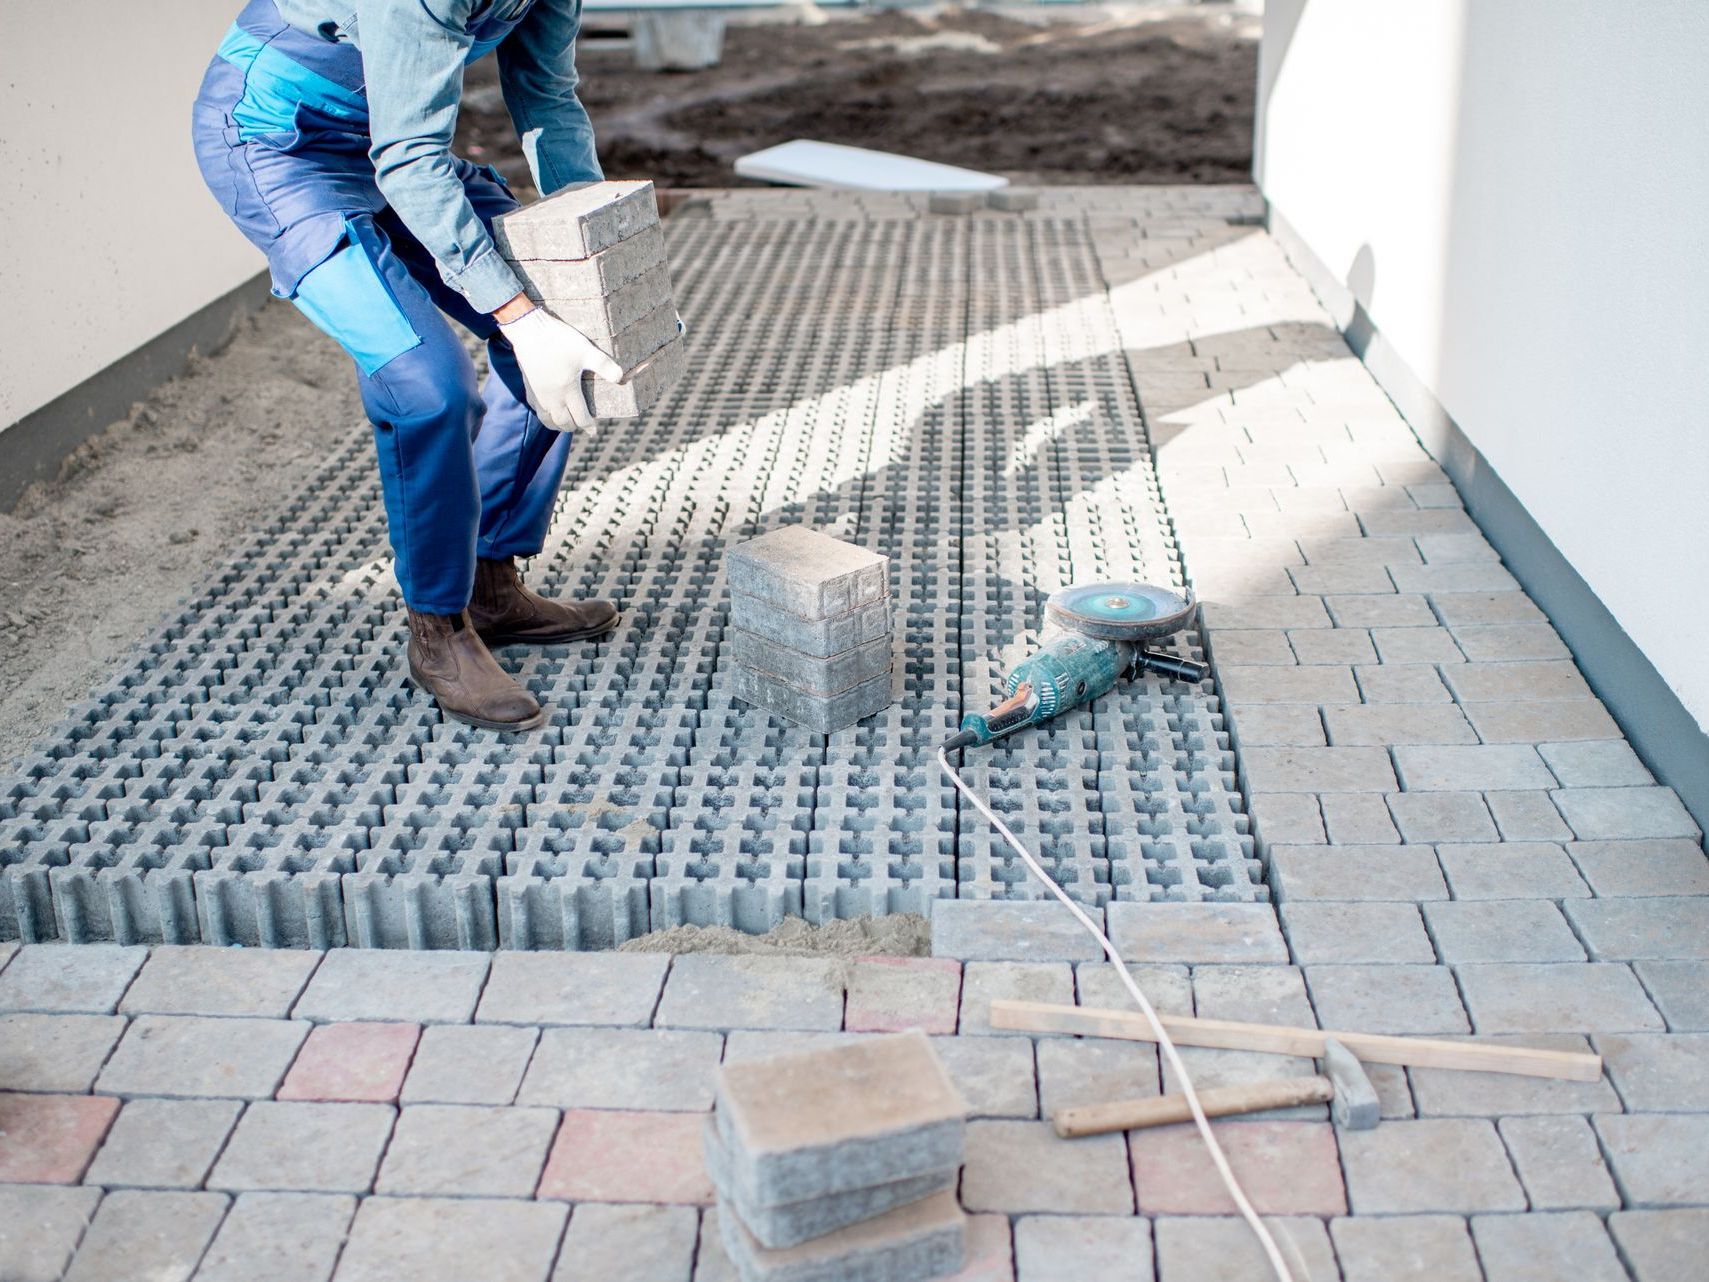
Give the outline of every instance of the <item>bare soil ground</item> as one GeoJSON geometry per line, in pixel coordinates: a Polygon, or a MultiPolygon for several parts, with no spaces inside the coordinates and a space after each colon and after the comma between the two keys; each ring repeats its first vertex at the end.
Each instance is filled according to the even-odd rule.
{"type": "MultiPolygon", "coordinates": [[[[1072,20],[1052,20],[1047,8],[1032,22],[969,10],[891,11],[811,25],[730,26],[720,66],[696,73],[655,73],[636,70],[630,53],[586,41],[579,56],[583,91],[609,177],[649,177],[661,186],[742,186],[731,165],[742,154],[799,137],[887,150],[994,172],[1032,183],[1244,182],[1250,173],[1259,20],[1215,9],[1205,12],[1141,7],[1072,20]]],[[[519,190],[530,183],[490,62],[472,69],[461,124],[461,143],[468,154],[499,167],[519,190]]]]}
{"type": "MultiPolygon", "coordinates": [[[[627,51],[584,49],[584,89],[609,174],[653,178],[662,186],[731,186],[735,156],[797,136],[875,147],[996,171],[1038,183],[1239,181],[1249,172],[1257,23],[1222,12],[1140,8],[1068,21],[1024,23],[977,11],[888,12],[812,25],[731,27],[721,67],[690,75],[639,72],[627,51]]],[[[95,685],[204,577],[219,567],[336,446],[365,431],[349,363],[340,351],[285,304],[270,304],[217,355],[204,357],[67,460],[58,479],[32,487],[12,514],[0,514],[0,763],[15,756],[95,685]]],[[[526,186],[526,170],[489,61],[473,70],[463,116],[462,148],[526,186]]]]}

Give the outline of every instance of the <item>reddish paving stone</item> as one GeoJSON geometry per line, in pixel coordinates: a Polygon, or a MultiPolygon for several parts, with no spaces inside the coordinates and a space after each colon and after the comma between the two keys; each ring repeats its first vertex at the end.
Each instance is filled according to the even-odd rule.
{"type": "MultiPolygon", "coordinates": [[[[1213,1127],[1231,1166],[1258,1212],[1267,1215],[1342,1215],[1347,1207],[1334,1129],[1326,1123],[1285,1121],[1221,1122],[1213,1127]]],[[[1140,1214],[1225,1215],[1237,1213],[1195,1126],[1181,1125],[1130,1132],[1129,1144],[1140,1214]]]]}
{"type": "Polygon", "coordinates": [[[952,959],[873,956],[859,959],[854,964],[847,994],[845,1029],[854,1032],[899,1032],[918,1028],[929,1034],[953,1034],[956,1028],[961,977],[961,962],[952,959]]]}
{"type": "Polygon", "coordinates": [[[701,1146],[704,1114],[630,1111],[567,1110],[564,1116],[537,1191],[537,1197],[576,1201],[710,1204],[714,1191],[705,1170],[701,1146]]]}
{"type": "Polygon", "coordinates": [[[282,1100],[352,1102],[391,1102],[397,1099],[422,1030],[415,1024],[353,1022],[319,1025],[310,1033],[276,1096],[282,1100]]]}
{"type": "Polygon", "coordinates": [[[78,1182],[119,1109],[119,1100],[110,1097],[0,1093],[0,1179],[0,1183],[41,1184],[72,1184],[78,1182]]]}

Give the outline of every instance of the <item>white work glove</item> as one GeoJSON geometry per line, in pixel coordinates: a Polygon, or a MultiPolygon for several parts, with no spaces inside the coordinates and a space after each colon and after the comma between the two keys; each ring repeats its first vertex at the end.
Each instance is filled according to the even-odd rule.
{"type": "Polygon", "coordinates": [[[516,319],[499,327],[515,351],[530,405],[547,426],[560,431],[573,427],[586,428],[595,421],[583,391],[582,376],[589,373],[615,383],[622,381],[623,369],[576,329],[538,306],[516,319]]]}

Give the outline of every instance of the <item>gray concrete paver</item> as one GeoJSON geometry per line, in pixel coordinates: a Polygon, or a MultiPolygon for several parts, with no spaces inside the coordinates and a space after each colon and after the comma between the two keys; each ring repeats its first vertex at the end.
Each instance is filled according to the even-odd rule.
{"type": "Polygon", "coordinates": [[[377,1193],[389,1195],[506,1197],[525,1198],[533,1194],[559,1122],[558,1110],[549,1108],[421,1104],[404,1107],[400,1112],[375,1185],[377,1193]]]}
{"type": "Polygon", "coordinates": [[[109,1193],[102,1201],[65,1276],[65,1282],[187,1282],[225,1214],[228,1200],[223,1194],[199,1192],[150,1192],[125,1190],[109,1193]]]}
{"type": "MultiPolygon", "coordinates": [[[[933,956],[971,961],[1077,961],[1102,959],[1102,950],[1088,932],[1054,900],[1030,902],[995,902],[957,899],[934,901],[931,917],[933,956]]],[[[1102,913],[1091,910],[1100,927],[1102,913]]]]}
{"type": "MultiPolygon", "coordinates": [[[[1508,1074],[1420,1068],[1408,1069],[1414,1099],[1420,1116],[1460,1116],[1507,1117],[1545,1113],[1583,1114],[1621,1111],[1620,1100],[1605,1076],[1594,1083],[1508,1074]]],[[[1484,1043],[1583,1053],[1593,1049],[1583,1034],[1535,1032],[1515,1035],[1482,1034],[1475,1040],[1484,1043]]]]}
{"type": "Polygon", "coordinates": [[[0,1016],[0,1090],[84,1092],[89,1090],[128,1023],[121,1017],[90,1015],[55,1015],[20,1013],[0,1016]]]}
{"type": "Polygon", "coordinates": [[[1664,1024],[1628,966],[1604,963],[1474,963],[1457,966],[1456,975],[1479,1034],[1510,1032],[1581,1032],[1662,1030],[1664,1024]]]}
{"type": "Polygon", "coordinates": [[[693,1269],[699,1226],[699,1213],[693,1207],[586,1203],[573,1208],[552,1282],[689,1282],[693,1269]]]}
{"type": "Polygon", "coordinates": [[[1703,1267],[1703,1245],[1709,1238],[1709,1208],[1674,1210],[1629,1210],[1616,1212],[1608,1217],[1608,1229],[1630,1265],[1636,1282],[1699,1282],[1703,1267]]]}
{"type": "Polygon", "coordinates": [[[1119,1133],[1072,1140],[1058,1138],[1046,1121],[976,1120],[968,1123],[961,1191],[962,1205],[970,1212],[984,1212],[1131,1215],[1135,1210],[1125,1141],[1119,1133]]]}
{"type": "Polygon", "coordinates": [[[1562,816],[1580,840],[1689,838],[1700,841],[1702,833],[1671,788],[1651,787],[1583,787],[1563,788],[1553,792],[1552,797],[1562,816]]]}
{"type": "Polygon", "coordinates": [[[391,1105],[345,1103],[261,1102],[249,1106],[209,1177],[208,1187],[231,1190],[367,1193],[393,1128],[396,1111],[391,1105]]]}
{"type": "Polygon", "coordinates": [[[1520,1211],[1526,1209],[1526,1199],[1492,1121],[1469,1119],[1419,1119],[1382,1122],[1375,1130],[1340,1133],[1339,1138],[1351,1210],[1356,1214],[1420,1214],[1437,1212],[1520,1211]]]}
{"type": "Polygon", "coordinates": [[[1709,1112],[1709,1035],[1681,1033],[1662,1034],[1626,1033],[1597,1035],[1594,1048],[1604,1057],[1607,1072],[1629,1112],[1709,1112]]]}
{"type": "Polygon", "coordinates": [[[1424,916],[1442,962],[1450,964],[1466,962],[1564,962],[1585,960],[1584,951],[1557,905],[1545,899],[1430,903],[1423,905],[1424,916]]]}
{"type": "Polygon", "coordinates": [[[350,1195],[283,1193],[244,1193],[237,1197],[195,1274],[195,1282],[329,1282],[358,1201],[350,1195]]]}
{"type": "Polygon", "coordinates": [[[1025,1036],[991,1028],[989,1017],[991,1001],[998,999],[1027,1000],[1072,1005],[1075,999],[1075,980],[1073,968],[1067,963],[972,962],[965,965],[958,1032],[963,1035],[1025,1036]]]}
{"type": "Polygon", "coordinates": [[[83,1235],[101,1197],[100,1189],[26,1185],[0,1185],[0,1276],[11,1282],[58,1282],[83,1235]]]}
{"type": "Polygon", "coordinates": [[[1670,1114],[1601,1115],[1592,1119],[1627,1207],[1654,1207],[1704,1204],[1709,1178],[1709,1116],[1670,1114]]]}
{"type": "Polygon", "coordinates": [[[1433,963],[1437,957],[1415,904],[1396,902],[1291,901],[1281,905],[1280,916],[1294,957],[1304,964],[1328,962],[1433,963]]]}
{"type": "Polygon", "coordinates": [[[1038,1096],[1043,1115],[1048,1118],[1060,1109],[1155,1095],[1161,1090],[1157,1049],[1146,1044],[1090,1039],[1045,1039],[1037,1045],[1038,1096]]]}
{"type": "Polygon", "coordinates": [[[1441,1214],[1371,1218],[1348,1218],[1331,1221],[1330,1229],[1346,1282],[1483,1282],[1483,1276],[1466,1220],[1441,1214]]]}
{"type": "MultiPolygon", "coordinates": [[[[1243,1220],[1232,1216],[1162,1216],[1153,1223],[1159,1282],[1257,1282],[1275,1276],[1255,1235],[1243,1220]]],[[[1334,1250],[1322,1219],[1300,1216],[1268,1216],[1263,1217],[1297,1282],[1335,1282],[1339,1276],[1334,1250]]]]}
{"type": "Polygon", "coordinates": [[[104,944],[32,944],[19,949],[0,974],[0,1012],[79,1013],[112,1014],[149,953],[145,947],[104,944]]]}
{"type": "Polygon", "coordinates": [[[1589,900],[1566,905],[1565,911],[1594,958],[1619,960],[1642,959],[1709,959],[1709,897],[1657,897],[1589,900]]]}
{"type": "Polygon", "coordinates": [[[1288,951],[1269,904],[1124,902],[1112,902],[1106,910],[1108,936],[1127,963],[1192,963],[1286,962],[1288,951]]]}
{"type": "Polygon", "coordinates": [[[758,1029],[835,1030],[842,1027],[844,992],[841,968],[834,960],[814,958],[750,956],[719,956],[696,954],[675,958],[655,1020],[657,1026],[709,1030],[758,1029]]]}
{"type": "Polygon", "coordinates": [[[1284,903],[1305,900],[1349,901],[1354,900],[1419,901],[1448,898],[1448,889],[1432,847],[1366,845],[1342,846],[1276,846],[1271,853],[1271,876],[1278,896],[1284,903]]]}
{"type": "Polygon", "coordinates": [[[452,951],[403,951],[372,949],[333,949],[326,954],[292,1012],[295,1019],[322,1022],[350,1020],[383,1020],[425,1024],[470,1022],[488,973],[490,958],[484,953],[452,951]]]}
{"type": "Polygon", "coordinates": [[[201,1096],[264,1099],[272,1097],[311,1027],[303,1021],[249,1020],[237,1024],[223,1018],[143,1015],[135,1017],[96,1081],[97,1091],[119,1095],[201,1096]]]}
{"type": "Polygon", "coordinates": [[[1502,745],[1485,744],[1474,746],[1399,746],[1393,750],[1396,771],[1406,791],[1445,791],[1449,792],[1548,789],[1556,782],[1534,747],[1527,744],[1502,745]]]}
{"type": "Polygon", "coordinates": [[[951,1078],[969,1106],[969,1117],[1033,1118],[1039,1116],[1034,1047],[1030,1040],[1013,1038],[934,1036],[933,1045],[951,1078]]]}
{"type": "Polygon", "coordinates": [[[644,1027],[651,1021],[671,960],[664,954],[630,954],[610,952],[533,952],[501,951],[493,955],[491,971],[475,1015],[476,1022],[524,1025],[608,1025],[644,1027]]]}
{"type": "Polygon", "coordinates": [[[1473,1216],[1471,1227],[1488,1282],[1554,1282],[1569,1277],[1578,1282],[1627,1282],[1627,1276],[1600,1217],[1588,1211],[1527,1214],[1473,1216]]]}
{"type": "Polygon", "coordinates": [[[423,1029],[399,1098],[401,1103],[510,1104],[515,1098],[541,1034],[538,1028],[495,1025],[432,1025],[423,1029]]]}
{"type": "Polygon", "coordinates": [[[1556,843],[1511,841],[1503,843],[1450,844],[1437,846],[1437,857],[1455,901],[1590,898],[1592,892],[1563,848],[1556,843]]]}
{"type": "Polygon", "coordinates": [[[569,1211],[563,1203],[469,1198],[395,1198],[378,1196],[365,1199],[359,1208],[333,1278],[337,1282],[471,1282],[547,1282],[569,1211]]]}
{"type": "Polygon", "coordinates": [[[1026,1216],[1017,1220],[1013,1229],[1017,1282],[1081,1282],[1093,1278],[1108,1282],[1153,1282],[1151,1222],[1141,1218],[1069,1216],[1026,1216]]]}
{"type": "Polygon", "coordinates": [[[1321,1027],[1379,1033],[1441,1035],[1469,1032],[1471,1028],[1450,972],[1444,967],[1419,965],[1322,964],[1305,967],[1306,978],[1321,1027]]]}
{"type": "Polygon", "coordinates": [[[1709,961],[1679,961],[1655,960],[1635,962],[1633,968],[1670,1029],[1677,1031],[1709,1031],[1709,961]]]}
{"type": "Polygon", "coordinates": [[[1503,1118],[1497,1126],[1534,1210],[1586,1209],[1605,1210],[1618,1208],[1621,1201],[1588,1120],[1574,1114],[1503,1118]]]}
{"type": "Polygon", "coordinates": [[[85,1184],[120,1187],[199,1189],[231,1132],[243,1106],[240,1101],[227,1099],[142,1099],[125,1102],[84,1178],[85,1184]]]}
{"type": "Polygon", "coordinates": [[[601,1028],[551,1028],[544,1030],[517,1097],[517,1104],[568,1108],[609,1108],[700,1112],[712,1108],[715,1076],[723,1052],[724,1039],[719,1033],[663,1029],[601,1028]]]}
{"type": "Polygon", "coordinates": [[[214,948],[201,945],[169,945],[152,948],[145,965],[126,992],[120,1009],[127,1014],[154,1014],[285,1018],[323,956],[319,951],[287,949],[214,948]]]}
{"type": "Polygon", "coordinates": [[[1709,862],[1700,843],[1685,839],[1647,841],[1601,841],[1569,843],[1565,849],[1591,887],[1600,897],[1631,897],[1709,895],[1709,862]]]}

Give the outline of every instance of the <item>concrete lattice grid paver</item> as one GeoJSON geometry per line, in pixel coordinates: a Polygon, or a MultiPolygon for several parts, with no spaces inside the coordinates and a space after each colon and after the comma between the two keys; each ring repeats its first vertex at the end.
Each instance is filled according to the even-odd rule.
{"type": "MultiPolygon", "coordinates": [[[[568,849],[631,849],[636,817],[688,815],[699,745],[764,752],[811,743],[812,815],[829,815],[838,745],[769,725],[744,739],[718,690],[716,557],[726,530],[804,517],[893,555],[902,669],[957,695],[849,737],[849,753],[931,744],[1035,616],[1018,591],[1062,572],[1175,574],[1143,454],[1112,475],[1144,482],[1126,566],[1107,563],[1118,478],[1072,488],[1087,458],[1106,468],[1138,388],[1186,575],[1208,603],[1204,629],[1280,917],[1263,902],[1153,908],[1117,897],[1110,916],[1162,1006],[1203,1015],[1482,1036],[1604,1053],[1610,1070],[1600,1084],[1378,1068],[1384,1122],[1374,1133],[1334,1135],[1321,1108],[1225,1124],[1238,1169],[1267,1204],[1299,1278],[1594,1276],[1652,1282],[1698,1276],[1709,1235],[1709,1101],[1702,1090],[1709,950],[1700,835],[1631,755],[1574,667],[1535,629],[1542,621],[1272,241],[1245,221],[1251,192],[1149,189],[1049,193],[1038,215],[929,219],[892,200],[777,192],[715,197],[709,221],[680,224],[685,294],[697,287],[687,248],[747,281],[744,314],[768,353],[743,380],[744,339],[697,329],[697,366],[724,406],[682,437],[645,428],[638,473],[617,466],[609,437],[572,477],[548,580],[616,592],[646,621],[611,650],[535,656],[530,677],[556,685],[561,729],[594,709],[609,733],[605,753],[580,762],[524,749],[489,760],[390,686],[389,639],[367,634],[381,590],[377,569],[318,583],[298,606],[179,625],[192,650],[296,620],[284,667],[308,673],[315,627],[347,638],[306,715],[283,687],[256,690],[273,736],[242,722],[224,732],[265,770],[202,780],[193,799],[230,830],[263,823],[260,790],[298,743],[368,775],[326,774],[322,790],[371,785],[365,841],[399,804],[436,806],[447,842],[456,786],[525,793],[465,842],[503,841],[544,817],[568,849]],[[888,264],[893,314],[878,386],[791,416],[831,388],[860,384],[870,336],[835,325],[852,304],[820,270],[837,260],[888,264]],[[582,767],[637,770],[621,741],[632,723],[673,746],[670,766],[638,800],[542,811],[539,788],[582,767]],[[989,329],[1023,363],[1044,352],[1049,414],[1027,380],[966,380],[965,365],[989,329]],[[694,525],[696,474],[731,465],[756,478],[712,528],[694,525]],[[943,466],[987,414],[1000,445],[1049,466],[943,466]],[[1132,379],[1076,418],[1073,380],[1088,362],[1132,379]],[[959,539],[980,578],[946,579],[921,528],[959,539]],[[368,693],[369,720],[319,733],[314,717],[353,700],[330,676],[368,693]],[[884,421],[885,405],[941,404],[932,431],[884,421]],[[946,605],[912,619],[899,586],[919,574],[946,605]],[[1039,265],[1073,258],[1067,300],[1041,290],[1039,265]],[[846,462],[833,490],[801,462],[820,450],[846,462]],[[1048,528],[993,513],[1034,493],[1048,528]],[[579,529],[646,532],[578,552],[579,529]],[[986,323],[1005,297],[1014,323],[986,323]]],[[[1155,1132],[1113,1149],[1049,1137],[1039,1105],[1170,1087],[1149,1048],[987,1033],[993,996],[1119,1004],[1107,967],[1051,931],[1029,953],[1019,919],[995,905],[944,934],[965,959],[920,961],[922,980],[712,958],[648,973],[649,1018],[601,996],[613,980],[598,954],[556,954],[531,971],[481,970],[446,1000],[428,971],[387,970],[382,1010],[353,1004],[348,963],[306,952],[252,1010],[232,1000],[258,968],[229,949],[134,951],[0,943],[1,1113],[32,1150],[0,1195],[0,1276],[109,1276],[130,1257],[198,1276],[370,1277],[406,1262],[414,1277],[461,1276],[484,1251],[519,1278],[615,1276],[704,1280],[734,1277],[707,1212],[694,1139],[712,1042],[727,1060],[924,1024],[969,1102],[981,1137],[959,1191],[975,1201],[968,1278],[1264,1278],[1260,1256],[1192,1145],[1155,1132]],[[380,1150],[456,1112],[558,1116],[552,1145],[524,1144],[534,1195],[393,1191],[380,1150]],[[211,1137],[229,1115],[252,1149],[278,1109],[360,1109],[366,1130],[343,1143],[351,1172],[379,1165],[355,1196],[301,1154],[262,1164],[227,1146],[244,1179],[197,1177],[203,1154],[150,1156],[147,1124],[157,1096],[185,1098],[211,1137]],[[272,1104],[317,1025],[355,1018],[425,1024],[397,1104],[272,1104]],[[664,1069],[581,1085],[563,1055],[577,1039],[664,1069]],[[436,1254],[453,1210],[488,1236],[436,1254]],[[851,984],[839,1029],[825,990],[851,984]]],[[[14,818],[61,827],[9,847],[6,883],[32,923],[52,921],[53,858],[97,800],[119,815],[157,779],[144,759],[127,794],[125,769],[5,797],[14,818]]],[[[1106,818],[1108,734],[1161,693],[1142,687],[1055,727],[991,769],[1019,774],[1091,748],[1093,760],[1061,775],[1106,818]]],[[[305,548],[329,515],[341,541],[379,537],[353,455],[278,542],[305,548]]],[[[1188,1063],[1207,1084],[1310,1070],[1306,1061],[1196,1050],[1188,1063]]],[[[60,762],[113,759],[129,731],[90,717],[57,740],[60,762]]],[[[586,879],[531,938],[613,913],[586,879]]],[[[331,923],[363,848],[349,846],[350,870],[315,882],[311,901],[331,923]]],[[[129,862],[107,827],[109,883],[173,854],[129,862]]],[[[664,839],[624,875],[671,876],[664,839]]],[[[143,903],[195,910],[195,881],[143,903]]],[[[634,891],[631,923],[651,922],[650,899],[634,891]]],[[[256,930],[235,899],[223,921],[256,930]]],[[[915,796],[911,776],[877,810],[915,796]]]]}

